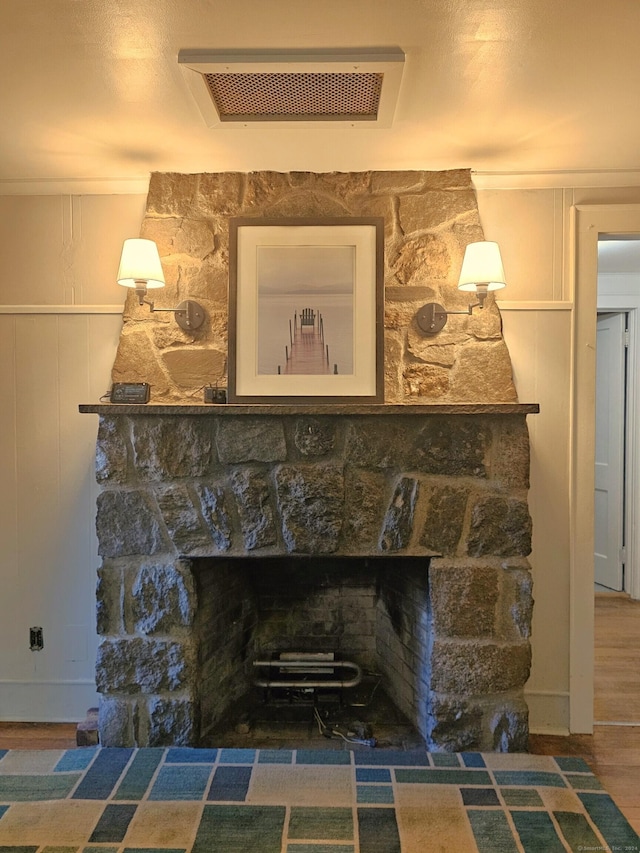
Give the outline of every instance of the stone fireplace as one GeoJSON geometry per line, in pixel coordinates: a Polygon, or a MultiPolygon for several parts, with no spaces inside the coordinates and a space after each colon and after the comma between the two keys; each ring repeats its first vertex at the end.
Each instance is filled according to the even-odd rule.
{"type": "Polygon", "coordinates": [[[529,674],[532,586],[528,562],[531,526],[527,503],[529,450],[526,414],[537,411],[536,405],[478,405],[293,407],[285,406],[81,406],[81,410],[100,414],[96,470],[102,489],[98,502],[97,528],[102,565],[99,571],[97,685],[101,694],[100,735],[103,745],[196,745],[207,740],[219,722],[250,688],[254,658],[273,648],[330,650],[380,672],[388,693],[420,732],[431,750],[525,749],[528,730],[523,688],[529,674]],[[273,584],[291,592],[286,604],[266,605],[273,584]]]}
{"type": "Polygon", "coordinates": [[[526,419],[538,406],[518,403],[498,306],[490,293],[483,311],[465,312],[469,301],[456,286],[465,245],[484,238],[469,170],[434,172],[152,174],[141,236],[157,241],[168,286],[158,293],[158,308],[197,298],[207,317],[198,331],[184,332],[167,313],[151,313],[128,293],[112,380],[151,384],[150,405],[83,405],[81,411],[100,415],[97,449],[99,569],[97,686],[101,696],[99,732],[103,745],[200,744],[212,739],[222,719],[250,688],[254,658],[276,650],[330,652],[380,673],[387,691],[433,750],[517,750],[526,747],[528,728],[523,689],[529,673],[532,584],[528,562],[532,524],[528,510],[529,442],[526,419]],[[228,343],[229,217],[382,217],[384,235],[384,405],[203,405],[203,385],[226,385],[228,343]],[[434,300],[454,312],[441,334],[426,338],[415,324],[416,310],[434,300]]]}

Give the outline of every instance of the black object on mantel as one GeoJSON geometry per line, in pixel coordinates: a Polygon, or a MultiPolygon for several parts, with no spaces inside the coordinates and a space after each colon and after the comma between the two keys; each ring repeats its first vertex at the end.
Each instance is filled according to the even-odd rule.
{"type": "Polygon", "coordinates": [[[150,384],[143,382],[139,383],[114,383],[111,390],[110,397],[111,404],[146,404],[150,398],[150,384]]]}

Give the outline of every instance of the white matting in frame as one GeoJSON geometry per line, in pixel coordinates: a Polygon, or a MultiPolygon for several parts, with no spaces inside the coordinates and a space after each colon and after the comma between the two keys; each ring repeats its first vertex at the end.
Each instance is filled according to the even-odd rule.
{"type": "Polygon", "coordinates": [[[317,220],[285,219],[281,220],[233,219],[230,224],[229,402],[383,402],[382,338],[383,308],[383,219],[344,219],[317,220]]]}

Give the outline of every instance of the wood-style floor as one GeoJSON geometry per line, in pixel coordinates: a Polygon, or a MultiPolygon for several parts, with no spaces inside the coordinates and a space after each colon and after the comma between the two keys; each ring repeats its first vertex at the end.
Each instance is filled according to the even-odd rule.
{"type": "MultiPolygon", "coordinates": [[[[636,831],[640,834],[640,603],[619,595],[596,594],[595,675],[595,719],[601,723],[632,722],[638,725],[595,725],[593,735],[571,735],[567,737],[531,734],[530,751],[535,754],[554,755],[576,755],[585,759],[636,831]]],[[[76,747],[76,724],[18,723],[0,723],[0,749],[69,749],[76,747]]]]}

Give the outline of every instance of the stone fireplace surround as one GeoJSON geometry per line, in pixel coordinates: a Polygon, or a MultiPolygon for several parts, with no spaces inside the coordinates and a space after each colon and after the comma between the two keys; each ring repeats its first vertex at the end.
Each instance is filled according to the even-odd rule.
{"type": "Polygon", "coordinates": [[[266,649],[286,646],[297,651],[310,642],[381,672],[386,691],[421,732],[430,750],[521,750],[527,747],[528,713],[522,690],[529,674],[532,584],[529,566],[531,523],[527,505],[529,442],[525,415],[539,411],[535,404],[478,404],[292,406],[82,405],[80,411],[100,415],[97,449],[99,570],[97,601],[99,648],[95,677],[101,696],[99,722],[101,744],[109,746],[199,745],[208,741],[219,722],[250,688],[253,659],[266,649]],[[310,587],[295,624],[279,606],[265,609],[265,580],[276,565],[288,584],[310,587]],[[331,586],[315,580],[331,576],[331,586]]]}

